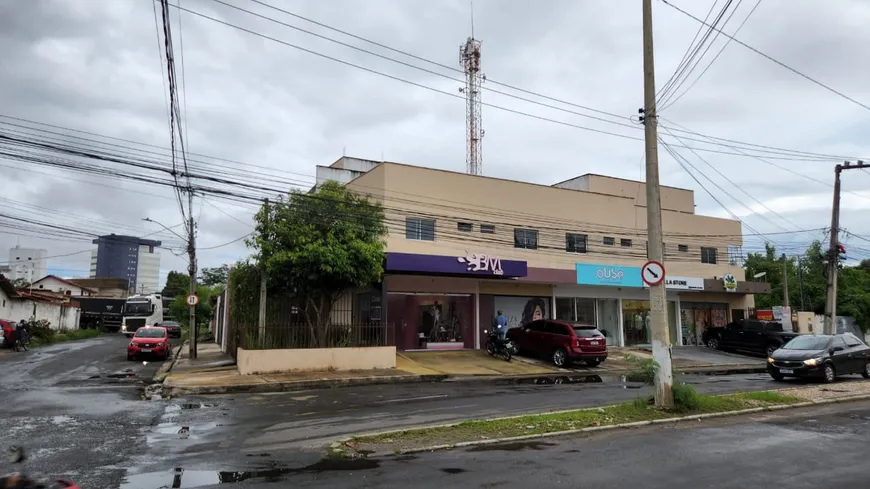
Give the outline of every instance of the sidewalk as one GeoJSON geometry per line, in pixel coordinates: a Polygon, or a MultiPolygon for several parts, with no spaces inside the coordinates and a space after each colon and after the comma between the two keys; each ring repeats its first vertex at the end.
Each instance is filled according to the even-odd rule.
{"type": "MultiPolygon", "coordinates": [[[[165,365],[155,377],[156,381],[164,383],[164,395],[169,396],[247,392],[275,392],[344,386],[425,382],[486,380],[585,374],[594,375],[616,375],[630,373],[635,368],[623,359],[629,354],[648,359],[652,354],[642,349],[612,348],[609,358],[599,366],[594,368],[579,366],[568,369],[557,368],[541,360],[519,357],[510,362],[494,358],[479,350],[470,350],[435,352],[397,352],[397,367],[393,369],[354,371],[329,371],[264,374],[243,376],[238,373],[232,357],[220,351],[219,345],[207,342],[200,344],[196,361],[189,359],[187,342],[182,346],[174,361],[165,365]]],[[[761,372],[765,371],[764,364],[751,358],[741,357],[726,359],[724,363],[711,363],[695,358],[687,359],[675,354],[674,369],[684,373],[714,373],[719,374],[761,372]]]]}

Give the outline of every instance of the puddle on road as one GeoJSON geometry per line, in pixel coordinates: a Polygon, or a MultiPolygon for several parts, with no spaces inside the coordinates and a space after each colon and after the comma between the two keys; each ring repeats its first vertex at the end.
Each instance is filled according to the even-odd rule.
{"type": "Polygon", "coordinates": [[[473,452],[498,451],[520,451],[528,449],[533,450],[542,450],[555,445],[556,444],[537,441],[529,441],[527,442],[520,442],[493,444],[481,445],[470,448],[466,451],[473,452]]]}
{"type": "Polygon", "coordinates": [[[448,474],[459,474],[467,471],[465,469],[457,468],[442,468],[441,471],[448,474]]]}
{"type": "Polygon", "coordinates": [[[226,483],[236,483],[254,479],[261,479],[265,482],[278,482],[284,477],[302,473],[320,473],[334,471],[346,471],[350,472],[374,469],[380,466],[379,461],[363,458],[355,459],[325,459],[305,467],[297,468],[274,468],[246,471],[215,471],[175,469],[166,471],[137,474],[127,476],[125,482],[121,485],[121,489],[150,489],[168,487],[179,489],[186,489],[226,483]]]}
{"type": "Polygon", "coordinates": [[[551,376],[527,378],[507,379],[505,382],[512,384],[525,385],[529,384],[536,385],[557,385],[568,384],[591,383],[600,383],[605,380],[599,375],[582,375],[580,376],[551,376]]]}

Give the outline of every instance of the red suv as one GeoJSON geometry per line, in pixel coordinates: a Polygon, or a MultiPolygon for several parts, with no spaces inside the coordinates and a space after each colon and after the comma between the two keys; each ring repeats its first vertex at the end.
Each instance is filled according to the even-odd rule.
{"type": "Polygon", "coordinates": [[[588,365],[593,367],[597,366],[606,359],[608,354],[605,337],[594,325],[580,324],[551,320],[539,320],[518,328],[512,328],[508,330],[507,337],[514,341],[517,346],[521,351],[550,358],[555,365],[559,367],[565,366],[572,362],[582,360],[588,365]]]}
{"type": "Polygon", "coordinates": [[[11,347],[14,345],[14,336],[15,330],[17,323],[12,321],[0,319],[0,346],[11,347]]]}

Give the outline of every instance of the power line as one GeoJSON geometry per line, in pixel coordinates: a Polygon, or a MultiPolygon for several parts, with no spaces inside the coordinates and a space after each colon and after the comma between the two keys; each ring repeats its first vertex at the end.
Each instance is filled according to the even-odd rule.
{"type": "Polygon", "coordinates": [[[672,4],[667,0],[660,0],[670,7],[691,18],[718,31],[730,39],[761,56],[769,60],[807,80],[865,109],[870,110],[869,106],[811,77],[759,50],[720,30],[678,7],[672,4]]]}

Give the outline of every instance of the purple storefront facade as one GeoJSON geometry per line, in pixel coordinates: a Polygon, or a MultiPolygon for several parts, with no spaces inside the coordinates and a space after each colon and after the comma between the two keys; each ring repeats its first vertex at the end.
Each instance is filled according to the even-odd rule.
{"type": "Polygon", "coordinates": [[[525,261],[505,260],[498,257],[472,253],[462,256],[431,255],[387,252],[386,257],[383,291],[385,298],[387,323],[399,350],[447,350],[479,348],[483,329],[488,328],[492,311],[486,310],[482,311],[480,305],[480,282],[514,282],[528,276],[528,267],[525,261]]]}

